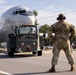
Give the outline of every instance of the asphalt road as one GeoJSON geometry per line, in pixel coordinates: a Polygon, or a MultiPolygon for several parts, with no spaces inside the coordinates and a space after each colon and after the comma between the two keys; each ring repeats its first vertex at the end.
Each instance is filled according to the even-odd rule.
{"type": "MultiPolygon", "coordinates": [[[[70,65],[69,65],[65,55],[63,52],[64,51],[61,51],[58,64],[56,67],[56,72],[54,73],[49,73],[48,70],[50,69],[51,65],[52,54],[51,50],[49,51],[43,51],[43,55],[41,56],[32,56],[32,54],[31,53],[27,53],[23,54],[25,53],[20,54],[16,54],[13,58],[10,58],[9,56],[2,52],[0,54],[0,75],[76,75],[76,71],[71,72],[69,71],[70,69],[70,65]]],[[[74,51],[74,54],[73,54],[76,62],[76,51],[74,51]]],[[[75,62],[75,66],[76,68],[76,64],[75,62]]]]}

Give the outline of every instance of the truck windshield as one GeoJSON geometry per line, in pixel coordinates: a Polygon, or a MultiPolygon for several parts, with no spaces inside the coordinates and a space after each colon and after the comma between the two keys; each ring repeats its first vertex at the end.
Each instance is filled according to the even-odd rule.
{"type": "Polygon", "coordinates": [[[19,33],[22,34],[36,34],[36,27],[20,27],[19,29],[19,33]]]}

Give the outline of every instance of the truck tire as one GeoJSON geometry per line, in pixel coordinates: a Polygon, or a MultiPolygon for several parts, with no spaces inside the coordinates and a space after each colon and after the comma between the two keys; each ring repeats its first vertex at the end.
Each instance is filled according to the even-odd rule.
{"type": "Polygon", "coordinates": [[[14,52],[10,51],[8,52],[8,56],[13,57],[14,56],[14,52]]]}
{"type": "Polygon", "coordinates": [[[38,52],[38,56],[42,56],[42,51],[38,51],[37,54],[38,52]]]}
{"type": "Polygon", "coordinates": [[[31,53],[34,55],[36,55],[36,52],[34,51],[31,53]]]}

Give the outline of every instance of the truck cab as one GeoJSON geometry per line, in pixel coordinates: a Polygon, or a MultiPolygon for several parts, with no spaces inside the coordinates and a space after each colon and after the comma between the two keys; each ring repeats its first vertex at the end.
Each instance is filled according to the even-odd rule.
{"type": "Polygon", "coordinates": [[[15,29],[15,33],[12,33],[8,35],[7,49],[8,55],[12,57],[13,55],[14,57],[14,53],[23,52],[32,52],[33,56],[34,55],[38,54],[36,55],[41,56],[42,54],[42,50],[44,45],[43,42],[43,37],[39,35],[37,26],[33,25],[22,25],[20,26],[16,26],[15,29]]]}

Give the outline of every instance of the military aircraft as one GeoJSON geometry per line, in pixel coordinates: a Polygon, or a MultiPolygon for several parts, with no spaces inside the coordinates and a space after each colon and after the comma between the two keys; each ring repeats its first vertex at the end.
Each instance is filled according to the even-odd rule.
{"type": "Polygon", "coordinates": [[[10,33],[14,33],[14,29],[16,25],[34,25],[35,21],[35,17],[33,13],[33,10],[31,10],[27,7],[23,6],[17,6],[13,7],[5,11],[1,16],[2,21],[0,31],[0,43],[8,41],[7,40],[7,38],[10,33]]]}

